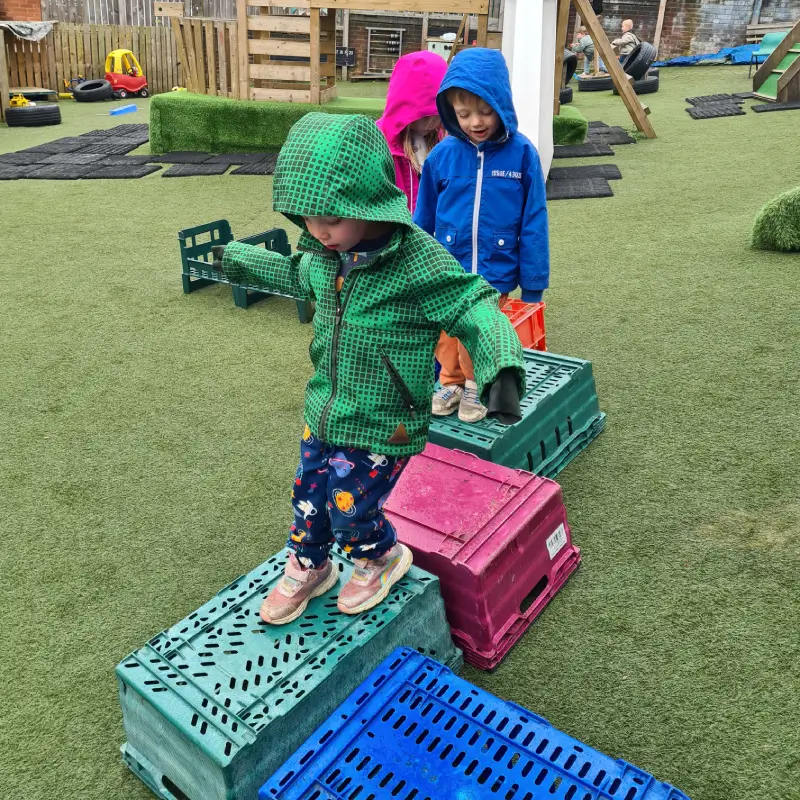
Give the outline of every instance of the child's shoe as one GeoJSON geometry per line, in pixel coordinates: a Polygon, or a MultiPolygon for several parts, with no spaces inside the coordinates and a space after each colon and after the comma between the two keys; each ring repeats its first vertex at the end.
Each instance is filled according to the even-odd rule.
{"type": "Polygon", "coordinates": [[[450,385],[448,386],[443,386],[434,394],[432,402],[432,414],[438,416],[449,416],[460,404],[463,392],[463,388],[458,385],[450,385]]]}
{"type": "Polygon", "coordinates": [[[327,592],[335,585],[338,579],[338,570],[334,569],[330,559],[319,569],[303,569],[294,553],[292,553],[286,565],[284,575],[263,602],[260,609],[260,617],[265,622],[276,625],[286,624],[300,617],[305,611],[310,600],[327,592]]]}
{"type": "Polygon", "coordinates": [[[344,614],[358,614],[377,605],[386,598],[392,586],[404,576],[412,564],[412,552],[402,544],[398,543],[381,557],[375,560],[359,559],[354,561],[355,566],[351,577],[339,593],[338,608],[344,614]]]}
{"type": "Polygon", "coordinates": [[[482,405],[478,398],[478,391],[477,382],[470,380],[466,380],[459,406],[458,416],[461,421],[469,423],[474,423],[484,418],[487,413],[487,408],[482,405]]]}

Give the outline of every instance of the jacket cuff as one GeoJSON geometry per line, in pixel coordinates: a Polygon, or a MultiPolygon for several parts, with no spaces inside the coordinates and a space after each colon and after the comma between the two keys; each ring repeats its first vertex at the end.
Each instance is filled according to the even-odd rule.
{"type": "Polygon", "coordinates": [[[526,303],[537,303],[542,301],[543,290],[529,290],[523,289],[521,297],[522,301],[526,303]]]}

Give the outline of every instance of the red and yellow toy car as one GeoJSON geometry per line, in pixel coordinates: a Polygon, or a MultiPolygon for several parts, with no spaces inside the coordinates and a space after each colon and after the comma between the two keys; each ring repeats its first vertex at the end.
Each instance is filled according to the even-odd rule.
{"type": "Polygon", "coordinates": [[[133,95],[144,97],[150,96],[147,86],[147,82],[139,62],[130,50],[122,49],[116,49],[107,55],[105,66],[105,79],[111,83],[113,93],[116,98],[123,99],[133,95]]]}

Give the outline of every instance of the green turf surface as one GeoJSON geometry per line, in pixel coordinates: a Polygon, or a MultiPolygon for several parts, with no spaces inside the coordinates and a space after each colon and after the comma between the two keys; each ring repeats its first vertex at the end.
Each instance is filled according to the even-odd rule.
{"type": "MultiPolygon", "coordinates": [[[[494,675],[466,671],[481,686],[532,709],[587,743],[678,785],[695,800],[786,800],[799,796],[800,604],[796,582],[800,565],[800,305],[797,256],[748,249],[753,218],[767,200],[800,184],[795,112],[694,121],[684,112],[684,97],[747,90],[746,68],[701,68],[661,71],[661,92],[647,97],[658,140],[617,147],[614,157],[584,163],[617,163],[623,174],[611,198],[551,204],[552,287],[546,294],[548,343],[552,351],[592,359],[608,429],[560,475],[575,541],[583,550],[583,565],[494,675]]],[[[270,210],[271,178],[230,176],[165,180],[157,175],[130,181],[0,182],[0,212],[4,233],[0,367],[0,499],[3,627],[0,796],[27,800],[145,798],[152,796],[120,763],[117,749],[123,738],[113,670],[116,662],[282,546],[290,516],[289,489],[296,465],[310,328],[298,324],[294,302],[269,300],[246,311],[235,309],[228,286],[181,295],[177,230],[226,216],[239,236],[281,223],[270,210]]],[[[144,112],[118,119],[93,116],[107,107],[64,105],[64,125],[27,131],[0,127],[0,153],[106,125],[147,120],[144,112]]],[[[630,126],[622,102],[608,93],[577,94],[574,105],[589,119],[630,126]]]]}
{"type": "Polygon", "coordinates": [[[775,197],[766,203],[757,216],[753,227],[752,242],[754,247],[763,250],[772,250],[784,252],[800,252],[800,187],[796,187],[775,197]]]}

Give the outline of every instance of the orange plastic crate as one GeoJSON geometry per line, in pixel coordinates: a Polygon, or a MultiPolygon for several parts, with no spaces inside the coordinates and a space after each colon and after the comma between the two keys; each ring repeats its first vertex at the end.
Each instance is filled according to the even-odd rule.
{"type": "Polygon", "coordinates": [[[501,310],[507,316],[518,335],[523,348],[542,351],[547,351],[544,318],[544,310],[546,306],[545,302],[531,303],[526,303],[518,299],[509,299],[501,310]]]}

